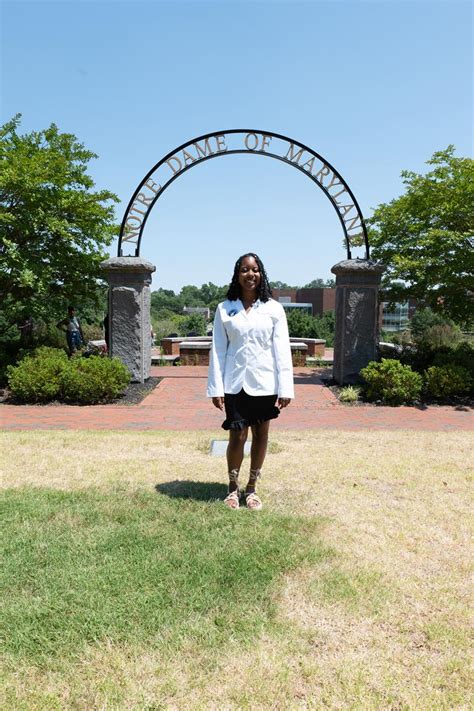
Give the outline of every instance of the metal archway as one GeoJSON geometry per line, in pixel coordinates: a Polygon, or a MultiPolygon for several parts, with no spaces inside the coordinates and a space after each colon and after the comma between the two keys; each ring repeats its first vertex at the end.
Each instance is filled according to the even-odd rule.
{"type": "Polygon", "coordinates": [[[225,131],[215,132],[202,135],[183,144],[162,158],[145,176],[135,191],[128,205],[122,221],[118,246],[118,256],[139,256],[142,236],[148,217],[154,205],[166,189],[182,174],[199,163],[219,156],[238,154],[257,154],[273,158],[289,164],[301,171],[322,189],[337,212],[344,234],[347,252],[347,259],[351,259],[351,240],[364,241],[366,254],[365,259],[369,260],[369,246],[365,222],[358,204],[351,190],[338,171],[318,153],[300,142],[280,134],[253,129],[232,129],[225,131]],[[125,246],[134,248],[134,255],[123,255],[125,246]]]}

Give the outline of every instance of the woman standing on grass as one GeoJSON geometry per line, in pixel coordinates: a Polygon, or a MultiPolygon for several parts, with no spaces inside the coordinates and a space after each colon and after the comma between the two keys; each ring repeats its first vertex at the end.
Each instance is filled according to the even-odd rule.
{"type": "Polygon", "coordinates": [[[239,509],[240,492],[238,478],[244,454],[244,445],[247,439],[249,426],[252,430],[250,476],[244,493],[248,509],[262,509],[262,503],[255,490],[257,480],[260,476],[266,453],[270,420],[279,416],[279,410],[287,407],[294,395],[292,359],[286,316],[282,305],[271,298],[271,290],[263,264],[257,254],[249,253],[239,257],[235,265],[233,277],[227,293],[227,300],[219,304],[216,310],[209,370],[207,395],[218,409],[225,410],[226,418],[222,427],[229,431],[227,458],[229,482],[228,496],[223,500],[230,509],[239,509]]]}

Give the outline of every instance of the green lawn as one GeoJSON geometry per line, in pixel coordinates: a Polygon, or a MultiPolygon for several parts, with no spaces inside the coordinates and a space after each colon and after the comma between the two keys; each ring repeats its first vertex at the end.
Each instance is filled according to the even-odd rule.
{"type": "MultiPolygon", "coordinates": [[[[105,641],[149,645],[176,655],[184,638],[214,648],[227,641],[231,629],[233,638],[244,644],[271,626],[275,613],[271,595],[279,576],[310,561],[314,565],[332,555],[318,538],[319,519],[305,519],[267,512],[255,517],[248,510],[231,517],[223,505],[168,496],[159,493],[115,491],[108,494],[95,490],[64,492],[28,488],[5,492],[1,512],[5,527],[5,562],[2,570],[6,650],[14,661],[26,660],[46,666],[52,658],[75,658],[87,644],[100,644],[105,641]]],[[[212,487],[204,485],[199,494],[212,497],[212,487]]]]}
{"type": "Polygon", "coordinates": [[[100,710],[329,708],[334,709],[469,709],[469,630],[469,457],[473,437],[464,433],[375,433],[291,432],[274,434],[260,489],[265,506],[263,512],[229,511],[223,506],[225,462],[208,454],[208,444],[214,433],[17,432],[0,435],[2,545],[2,628],[4,708],[28,711],[66,709],[100,710]]]}

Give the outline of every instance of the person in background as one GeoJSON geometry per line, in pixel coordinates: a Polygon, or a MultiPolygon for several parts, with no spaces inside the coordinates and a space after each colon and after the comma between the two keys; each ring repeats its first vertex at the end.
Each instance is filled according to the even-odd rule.
{"type": "Polygon", "coordinates": [[[227,457],[229,483],[228,494],[224,501],[229,508],[236,509],[240,507],[240,492],[238,479],[249,428],[252,432],[251,458],[249,479],[244,492],[247,507],[253,510],[262,509],[262,502],[255,490],[266,455],[270,420],[279,416],[280,410],[287,407],[294,396],[292,357],[286,315],[280,303],[271,298],[271,291],[263,263],[255,253],[247,253],[237,260],[226,300],[218,305],[215,314],[208,380],[207,394],[215,407],[225,412],[226,418],[222,426],[229,434],[227,457]]]}
{"type": "Polygon", "coordinates": [[[81,325],[79,320],[75,314],[75,309],[73,306],[69,306],[67,311],[68,311],[67,317],[63,319],[56,324],[58,328],[66,333],[69,356],[71,356],[85,341],[81,325]]]}
{"type": "Polygon", "coordinates": [[[109,320],[109,315],[108,311],[103,320],[104,335],[104,339],[106,343],[107,348],[107,352],[109,352],[110,348],[110,341],[109,320]]]}
{"type": "Polygon", "coordinates": [[[30,315],[26,317],[17,321],[17,327],[20,332],[20,343],[23,348],[27,348],[31,347],[35,326],[33,319],[30,315]]]}

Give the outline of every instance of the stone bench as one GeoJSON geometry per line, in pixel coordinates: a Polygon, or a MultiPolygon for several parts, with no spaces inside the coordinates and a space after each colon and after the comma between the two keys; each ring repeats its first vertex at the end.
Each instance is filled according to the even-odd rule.
{"type": "Polygon", "coordinates": [[[300,367],[305,366],[306,362],[306,358],[308,349],[308,345],[304,341],[296,340],[290,340],[290,344],[292,357],[292,361],[293,367],[300,367]]]}
{"type": "Polygon", "coordinates": [[[176,361],[179,361],[179,355],[165,355],[158,353],[152,353],[151,360],[153,366],[154,365],[175,364],[176,361]]]}
{"type": "Polygon", "coordinates": [[[211,347],[211,341],[204,342],[194,341],[190,340],[182,340],[179,346],[180,363],[183,365],[209,365],[209,355],[211,347]]]}
{"type": "Polygon", "coordinates": [[[322,339],[306,338],[290,337],[290,343],[298,342],[299,343],[305,343],[307,346],[307,355],[311,357],[320,357],[324,356],[326,341],[322,339]]]}
{"type": "Polygon", "coordinates": [[[211,343],[211,336],[203,336],[201,337],[170,337],[162,338],[160,342],[161,347],[164,355],[173,355],[177,356],[180,355],[180,344],[184,342],[206,342],[211,343]]]}
{"type": "MultiPolygon", "coordinates": [[[[212,336],[200,336],[198,337],[167,337],[160,340],[163,355],[176,356],[180,356],[180,347],[183,342],[190,343],[211,343],[212,336]]],[[[322,339],[304,338],[290,337],[290,343],[303,343],[307,345],[306,355],[310,357],[324,357],[326,341],[322,339]]]]}
{"type": "Polygon", "coordinates": [[[378,344],[380,355],[384,357],[388,356],[388,357],[392,356],[395,357],[399,355],[403,352],[403,348],[401,345],[388,342],[379,342],[378,344]]]}
{"type": "MultiPolygon", "coordinates": [[[[180,361],[182,365],[209,365],[209,355],[211,347],[211,341],[206,342],[202,341],[201,342],[189,340],[183,340],[179,345],[179,349],[180,361]]],[[[292,362],[294,367],[300,367],[305,365],[308,347],[305,342],[298,340],[290,343],[292,356],[292,362]]]]}

